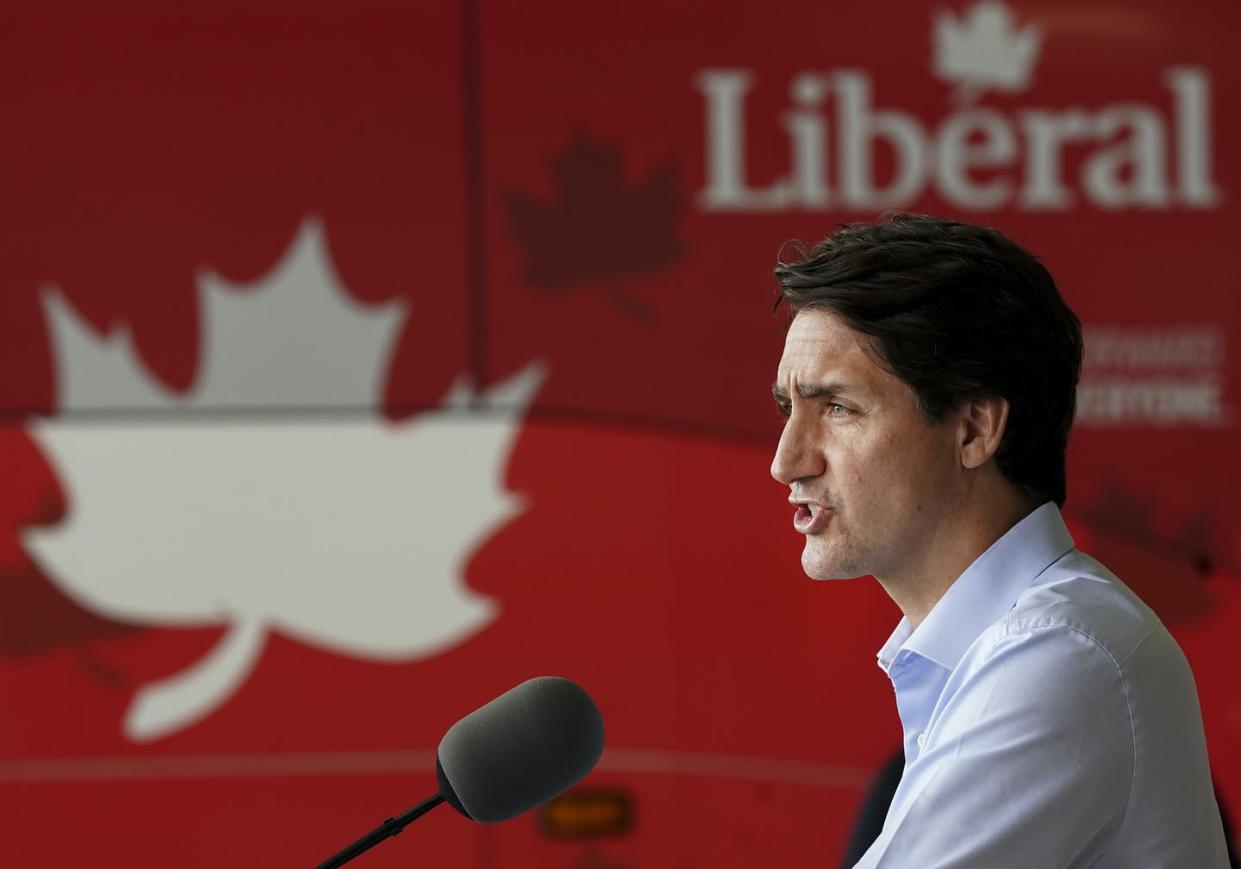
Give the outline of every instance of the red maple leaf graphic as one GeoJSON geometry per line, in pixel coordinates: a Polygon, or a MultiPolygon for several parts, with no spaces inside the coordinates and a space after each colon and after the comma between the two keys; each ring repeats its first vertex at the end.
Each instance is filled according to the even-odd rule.
{"type": "Polygon", "coordinates": [[[7,494],[0,505],[0,656],[15,658],[29,657],[63,649],[70,650],[86,670],[107,683],[118,684],[127,681],[126,677],[94,655],[94,641],[138,634],[145,629],[110,620],[90,612],[65,595],[38,570],[21,549],[20,536],[22,527],[59,521],[65,505],[45,461],[23,431],[15,428],[0,429],[0,477],[6,480],[7,494]]]}
{"type": "Polygon", "coordinates": [[[1077,513],[1097,535],[1091,552],[1129,585],[1166,621],[1173,624],[1198,621],[1218,605],[1207,580],[1218,572],[1235,573],[1221,558],[1213,545],[1213,529],[1217,520],[1214,511],[1205,509],[1183,520],[1176,531],[1170,533],[1159,528],[1152,503],[1118,481],[1107,486],[1095,502],[1077,513]]]}
{"type": "Polygon", "coordinates": [[[620,148],[596,141],[579,132],[567,149],[552,160],[553,197],[545,202],[521,192],[507,192],[505,202],[510,233],[528,257],[524,277],[533,286],[555,291],[570,290],[588,282],[605,289],[615,305],[638,320],[652,317],[649,306],[624,292],[618,279],[664,270],[680,259],[684,250],[676,228],[683,209],[679,191],[677,165],[670,161],[656,168],[644,182],[634,186],[625,183],[620,148]]]}

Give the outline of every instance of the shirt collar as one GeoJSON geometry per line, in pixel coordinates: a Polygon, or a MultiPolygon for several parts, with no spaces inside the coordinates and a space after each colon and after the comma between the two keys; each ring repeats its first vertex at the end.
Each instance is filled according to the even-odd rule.
{"type": "Polygon", "coordinates": [[[912,628],[907,618],[903,618],[878,654],[879,666],[887,673],[899,651],[909,651],[931,660],[950,671],[954,669],[965,652],[979,635],[1011,609],[1021,591],[1049,566],[1076,546],[1055,503],[1046,502],[1026,516],[998,539],[967,568],[948,589],[916,629],[912,628]]]}

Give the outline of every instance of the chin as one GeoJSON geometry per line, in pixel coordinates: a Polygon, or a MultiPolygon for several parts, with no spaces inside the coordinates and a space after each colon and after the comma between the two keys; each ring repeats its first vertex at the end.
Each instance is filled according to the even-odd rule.
{"type": "Polygon", "coordinates": [[[820,581],[853,579],[868,575],[867,571],[858,568],[854,565],[838,558],[827,557],[826,554],[812,551],[812,544],[807,540],[807,546],[803,553],[802,560],[802,567],[808,577],[820,581]]]}

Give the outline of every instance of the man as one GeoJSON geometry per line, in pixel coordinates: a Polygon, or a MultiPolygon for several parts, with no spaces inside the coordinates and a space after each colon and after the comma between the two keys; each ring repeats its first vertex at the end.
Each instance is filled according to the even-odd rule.
{"type": "Polygon", "coordinates": [[[1194,683],[1183,653],[1152,611],[1101,564],[1076,549],[1057,509],[1066,501],[1065,455],[1082,355],[1081,326],[1039,261],[997,231],[931,217],[899,215],[877,223],[849,225],[775,272],[792,317],[772,394],[786,419],[771,474],[790,489],[795,529],[805,535],[802,568],[816,580],[874,576],[905,615],[877,657],[893,684],[904,733],[905,767],[880,835],[857,867],[978,868],[1209,869],[1228,866],[1194,683]]]}

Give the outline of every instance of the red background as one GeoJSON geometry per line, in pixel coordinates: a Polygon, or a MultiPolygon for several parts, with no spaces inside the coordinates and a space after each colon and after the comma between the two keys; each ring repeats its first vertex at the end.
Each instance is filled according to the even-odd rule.
{"type": "MultiPolygon", "coordinates": [[[[546,672],[575,678],[597,697],[607,722],[608,750],[590,783],[628,791],[637,821],[630,835],[594,844],[547,840],[530,817],[482,828],[440,809],[359,866],[812,866],[836,861],[868,775],[900,741],[889,685],[872,659],[900,615],[873,582],[815,584],[802,576],[782,491],[766,474],[778,427],[768,394],[782,338],[770,269],[787,238],[819,239],[841,221],[873,218],[880,209],[794,208],[763,213],[706,211],[697,197],[708,181],[701,70],[748,69],[756,82],[746,102],[749,180],[762,187],[788,169],[788,81],[802,71],[856,69],[870,77],[876,109],[899,108],[931,130],[959,107],[929,64],[935,6],[834,4],[373,3],[94,6],[52,2],[7,11],[0,35],[0,99],[8,118],[0,148],[0,560],[0,850],[13,865],[308,866],[434,789],[432,752],[446,725],[519,681],[546,672]],[[187,666],[213,646],[219,631],[116,622],[77,605],[48,579],[22,545],[23,528],[60,521],[73,506],[26,424],[57,411],[55,364],[39,293],[54,284],[100,334],[129,327],[145,370],[181,394],[191,390],[203,352],[197,277],[205,268],[239,284],[269,273],[308,216],[321,220],[340,283],[359,302],[406,299],[412,308],[391,358],[380,413],[405,420],[434,404],[460,373],[492,384],[541,359],[550,371],[514,447],[505,482],[530,504],[467,564],[465,582],[503,602],[503,614],[489,629],[435,657],[399,664],[339,656],[275,634],[243,689],[204,721],[150,744],[127,742],[118,723],[139,685],[187,666]]],[[[1140,102],[1170,120],[1174,107],[1162,71],[1190,65],[1209,75],[1216,205],[1106,208],[960,210],[930,186],[900,207],[993,224],[1042,257],[1087,327],[1211,327],[1223,335],[1223,418],[1218,423],[1079,425],[1071,446],[1067,519],[1079,542],[1147,598],[1181,642],[1196,672],[1218,790],[1241,803],[1241,693],[1232,674],[1230,641],[1241,606],[1236,468],[1238,211],[1238,123],[1227,102],[1241,84],[1234,42],[1241,6],[1216,1],[1176,10],[1154,3],[1019,4],[1007,8],[1045,34],[1029,88],[980,98],[1003,114],[1140,102]]],[[[1064,178],[1071,180],[1091,148],[1066,148],[1064,178]]],[[[128,408],[105,413],[113,424],[144,425],[128,408]]],[[[876,145],[878,175],[893,171],[891,154],[876,145]]],[[[364,416],[369,407],[308,408],[364,416]]]]}

